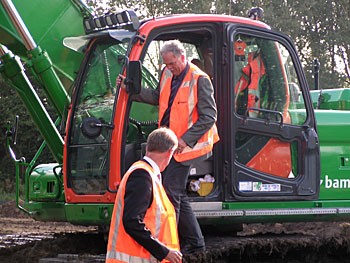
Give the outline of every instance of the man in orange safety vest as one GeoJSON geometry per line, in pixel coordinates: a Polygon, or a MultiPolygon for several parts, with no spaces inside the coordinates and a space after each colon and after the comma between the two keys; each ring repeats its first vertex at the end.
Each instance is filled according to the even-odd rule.
{"type": "Polygon", "coordinates": [[[141,160],[134,163],[122,178],[115,201],[110,227],[106,259],[106,263],[141,263],[162,262],[179,263],[182,259],[182,255],[180,252],[175,211],[173,206],[168,198],[162,185],[160,172],[165,169],[178,145],[177,137],[169,128],[160,128],[155,130],[148,136],[145,157],[141,160]]]}

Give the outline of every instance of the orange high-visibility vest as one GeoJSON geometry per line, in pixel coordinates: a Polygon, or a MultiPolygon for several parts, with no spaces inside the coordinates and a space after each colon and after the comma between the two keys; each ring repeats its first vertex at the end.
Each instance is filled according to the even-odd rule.
{"type": "Polygon", "coordinates": [[[263,76],[265,76],[266,72],[264,64],[260,54],[256,55],[255,52],[248,55],[248,64],[242,69],[242,73],[243,73],[241,77],[237,83],[235,88],[235,92],[236,96],[241,92],[247,88],[248,88],[248,97],[247,108],[260,108],[260,97],[259,84],[263,76]]]}
{"type": "MultiPolygon", "coordinates": [[[[138,161],[132,165],[121,180],[120,187],[116,197],[111,221],[106,258],[106,263],[148,263],[159,262],[152,254],[139,244],[129,235],[126,232],[122,221],[124,208],[124,202],[125,188],[128,178],[133,171],[137,169],[143,169],[147,171],[152,178],[153,192],[153,200],[145,215],[144,220],[145,225],[151,232],[153,236],[169,248],[179,250],[179,243],[177,231],[176,216],[174,208],[167,196],[163,187],[150,165],[142,161],[138,161]]],[[[169,262],[166,260],[162,260],[162,263],[169,262]]]]}
{"type": "MultiPolygon", "coordinates": [[[[181,138],[186,131],[197,121],[198,117],[197,104],[198,100],[197,93],[197,83],[200,76],[210,79],[206,74],[197,67],[191,63],[189,63],[190,67],[184,78],[184,79],[180,86],[172,104],[170,115],[169,128],[174,131],[178,138],[181,138]]],[[[175,153],[174,157],[176,161],[181,162],[193,159],[204,155],[212,151],[213,144],[220,140],[219,139],[216,124],[201,137],[193,148],[187,147],[180,153],[175,153]]],[[[171,81],[173,76],[169,69],[165,69],[160,80],[159,116],[159,124],[167,108],[171,90],[171,81]]]]}

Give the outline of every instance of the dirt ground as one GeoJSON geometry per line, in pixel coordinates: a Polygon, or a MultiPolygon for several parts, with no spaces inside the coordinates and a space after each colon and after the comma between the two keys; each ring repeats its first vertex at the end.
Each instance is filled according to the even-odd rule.
{"type": "MultiPolygon", "coordinates": [[[[302,262],[332,263],[350,262],[350,223],[344,222],[332,222],[328,223],[302,223],[268,224],[257,224],[245,225],[242,231],[237,236],[213,235],[206,235],[207,252],[186,256],[182,262],[215,262],[219,263],[230,262],[270,263],[285,262],[295,263],[302,262]]],[[[103,262],[106,245],[102,235],[97,232],[96,228],[76,226],[66,223],[44,222],[34,221],[18,210],[13,202],[0,203],[0,262],[65,262],[103,262]],[[57,256],[68,255],[74,259],[63,261],[57,261],[57,256]],[[56,259],[43,261],[43,259],[56,258],[56,259]]]]}

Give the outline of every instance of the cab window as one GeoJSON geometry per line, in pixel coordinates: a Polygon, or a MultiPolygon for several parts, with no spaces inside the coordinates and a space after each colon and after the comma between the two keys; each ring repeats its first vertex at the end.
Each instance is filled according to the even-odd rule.
{"type": "MultiPolygon", "coordinates": [[[[233,53],[234,109],[234,114],[253,121],[264,121],[268,127],[268,123],[276,123],[282,125],[303,125],[306,120],[306,112],[299,88],[299,81],[290,55],[287,49],[280,42],[243,34],[237,34],[234,39],[232,48],[233,53]]],[[[250,131],[239,129],[234,133],[235,143],[236,161],[254,170],[274,176],[293,179],[299,174],[300,161],[298,157],[298,140],[284,141],[276,134],[272,135],[267,131],[250,131]]]]}
{"type": "Polygon", "coordinates": [[[278,42],[274,41],[242,34],[235,36],[234,47],[234,77],[235,85],[234,89],[235,103],[235,110],[237,114],[246,115],[253,118],[267,118],[271,121],[296,124],[302,124],[306,121],[305,107],[301,95],[295,69],[289,53],[285,47],[278,42]]]}

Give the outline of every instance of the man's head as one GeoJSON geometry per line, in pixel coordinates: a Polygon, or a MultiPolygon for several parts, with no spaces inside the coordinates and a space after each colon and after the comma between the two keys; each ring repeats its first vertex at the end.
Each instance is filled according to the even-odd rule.
{"type": "Polygon", "coordinates": [[[176,148],[178,147],[178,141],[177,137],[173,131],[167,128],[161,127],[151,132],[148,137],[147,142],[146,151],[146,155],[155,161],[159,167],[161,172],[166,168],[170,161],[176,148]]]}
{"type": "Polygon", "coordinates": [[[187,62],[185,51],[185,50],[181,42],[177,40],[166,41],[165,43],[162,47],[160,51],[160,52],[163,62],[166,66],[172,73],[173,75],[178,76],[185,69],[187,62]]]}

